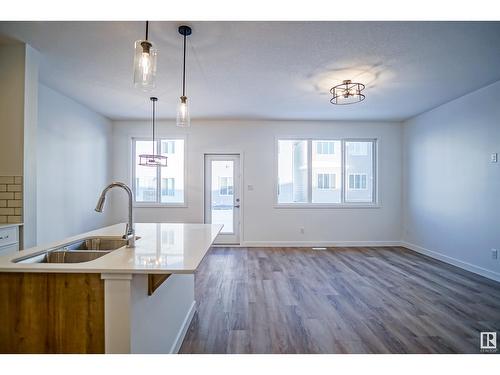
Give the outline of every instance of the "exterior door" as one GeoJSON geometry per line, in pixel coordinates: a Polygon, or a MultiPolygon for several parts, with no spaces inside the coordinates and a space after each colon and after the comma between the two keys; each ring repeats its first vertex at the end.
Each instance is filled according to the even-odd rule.
{"type": "Polygon", "coordinates": [[[240,156],[235,154],[205,154],[205,185],[204,189],[205,203],[205,223],[223,224],[222,230],[215,242],[217,244],[240,244],[240,238],[240,156]]]}

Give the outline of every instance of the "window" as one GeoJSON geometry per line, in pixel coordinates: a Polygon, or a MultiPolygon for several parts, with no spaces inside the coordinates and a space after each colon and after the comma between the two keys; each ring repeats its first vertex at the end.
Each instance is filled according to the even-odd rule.
{"type": "Polygon", "coordinates": [[[334,154],[335,150],[335,142],[316,141],[316,150],[317,154],[326,154],[324,155],[330,154],[334,154]]]}
{"type": "Polygon", "coordinates": [[[318,189],[325,190],[335,189],[336,183],[336,175],[334,174],[323,174],[321,173],[317,175],[318,186],[317,184],[318,189]]]}
{"type": "Polygon", "coordinates": [[[219,195],[222,196],[232,196],[233,194],[233,178],[231,177],[219,177],[219,195]]]}
{"type": "Polygon", "coordinates": [[[184,204],[184,179],[185,175],[184,166],[184,145],[185,141],[182,139],[159,139],[154,143],[150,140],[133,139],[133,150],[134,154],[133,161],[133,182],[134,198],[136,203],[153,204],[184,204]],[[161,154],[167,156],[167,167],[156,167],[142,166],[138,165],[140,154],[150,154],[155,152],[160,148],[161,154]]]}
{"type": "Polygon", "coordinates": [[[278,204],[332,204],[339,205],[353,203],[375,203],[375,152],[376,140],[338,140],[284,139],[278,141],[278,157],[277,200],[278,204]]]}

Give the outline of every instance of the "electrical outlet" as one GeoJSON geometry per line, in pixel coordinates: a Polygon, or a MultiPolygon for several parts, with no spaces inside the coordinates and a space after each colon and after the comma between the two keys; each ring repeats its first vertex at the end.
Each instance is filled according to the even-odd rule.
{"type": "Polygon", "coordinates": [[[303,234],[305,233],[305,228],[303,227],[300,228],[300,233],[303,234]]]}
{"type": "Polygon", "coordinates": [[[493,163],[497,163],[498,161],[498,153],[492,153],[490,159],[492,164],[493,163]]]}
{"type": "Polygon", "coordinates": [[[491,249],[491,253],[492,259],[498,259],[498,250],[496,249],[491,249]]]}

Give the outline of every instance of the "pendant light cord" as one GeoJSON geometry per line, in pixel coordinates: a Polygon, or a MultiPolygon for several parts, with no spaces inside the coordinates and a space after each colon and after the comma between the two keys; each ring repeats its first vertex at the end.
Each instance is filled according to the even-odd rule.
{"type": "Polygon", "coordinates": [[[147,42],[148,38],[149,24],[149,21],[146,21],[146,34],[145,39],[147,42]]]}
{"type": "Polygon", "coordinates": [[[153,139],[152,146],[153,150],[152,154],[155,155],[155,103],[156,105],[155,100],[152,100],[153,107],[152,114],[153,112],[152,121],[152,141],[153,139]]]}
{"type": "Polygon", "coordinates": [[[185,96],[185,74],[186,56],[186,33],[184,33],[184,40],[183,57],[183,85],[182,96],[185,96]]]}

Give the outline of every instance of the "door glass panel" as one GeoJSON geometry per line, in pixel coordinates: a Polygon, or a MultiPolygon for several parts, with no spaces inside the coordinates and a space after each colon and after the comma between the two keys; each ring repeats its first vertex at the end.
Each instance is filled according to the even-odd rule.
{"type": "Polygon", "coordinates": [[[231,160],[213,160],[211,164],[211,222],[214,224],[222,224],[224,225],[221,233],[233,233],[234,213],[234,194],[233,180],[234,174],[234,162],[231,160]]]}

